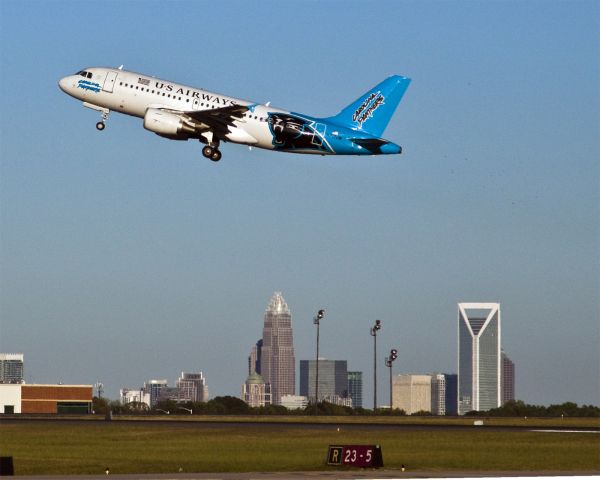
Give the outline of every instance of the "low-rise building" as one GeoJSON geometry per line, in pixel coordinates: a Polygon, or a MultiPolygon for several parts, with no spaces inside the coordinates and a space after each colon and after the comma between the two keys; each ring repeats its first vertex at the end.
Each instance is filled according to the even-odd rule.
{"type": "Polygon", "coordinates": [[[266,384],[262,376],[255,372],[251,373],[242,387],[242,399],[251,407],[261,407],[271,405],[271,394],[270,385],[266,384]]]}
{"type": "Polygon", "coordinates": [[[294,395],[282,395],[280,405],[281,405],[289,409],[301,409],[305,408],[308,404],[308,399],[306,396],[294,395]]]}
{"type": "Polygon", "coordinates": [[[92,403],[93,385],[63,385],[11,384],[0,384],[0,413],[7,414],[81,414],[92,413],[92,403]]]}

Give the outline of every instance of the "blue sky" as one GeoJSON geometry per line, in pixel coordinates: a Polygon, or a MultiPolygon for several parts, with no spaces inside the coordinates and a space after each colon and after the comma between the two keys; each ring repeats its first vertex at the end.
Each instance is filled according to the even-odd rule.
{"type": "Polygon", "coordinates": [[[399,348],[396,373],[456,372],[457,301],[501,302],[504,349],[517,365],[517,398],[540,405],[568,401],[600,405],[600,166],[600,5],[595,1],[388,2],[0,2],[0,351],[25,353],[27,382],[104,383],[108,397],[117,398],[119,387],[137,387],[149,378],[166,378],[173,384],[180,371],[204,371],[212,395],[239,394],[251,345],[261,336],[264,311],[274,290],[282,291],[292,311],[297,360],[315,357],[314,311],[325,306],[320,352],[329,359],[348,359],[350,369],[364,371],[366,406],[372,399],[372,341],[368,329],[376,318],[382,319],[379,396],[388,398],[382,360],[391,347],[399,348]],[[218,165],[203,159],[199,143],[167,141],[144,130],[140,119],[113,114],[104,133],[94,130],[100,116],[59,91],[57,79],[88,66],[120,66],[131,70],[312,115],[333,115],[391,73],[414,79],[384,136],[404,147],[403,155],[367,158],[290,155],[226,144],[218,165]]]}

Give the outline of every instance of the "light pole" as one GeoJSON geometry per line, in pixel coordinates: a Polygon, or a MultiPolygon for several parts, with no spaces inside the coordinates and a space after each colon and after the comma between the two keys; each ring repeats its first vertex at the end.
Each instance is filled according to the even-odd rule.
{"type": "Polygon", "coordinates": [[[374,412],[376,411],[377,407],[377,352],[376,345],[377,331],[381,329],[381,321],[376,319],[374,326],[370,328],[370,333],[374,340],[374,408],[374,412]]]}
{"type": "Polygon", "coordinates": [[[389,367],[389,371],[390,393],[390,415],[393,409],[392,404],[393,406],[392,399],[393,401],[392,392],[392,387],[393,389],[392,380],[392,368],[393,360],[394,362],[397,358],[397,350],[395,349],[391,349],[389,357],[386,357],[385,362],[386,366],[389,367]]]}
{"type": "Polygon", "coordinates": [[[319,334],[320,320],[324,317],[325,313],[325,309],[320,309],[316,315],[313,319],[313,323],[317,326],[317,331],[316,354],[316,369],[315,392],[315,413],[318,414],[318,388],[319,366],[319,334]]]}
{"type": "Polygon", "coordinates": [[[193,410],[191,409],[189,409],[185,407],[177,407],[178,409],[187,411],[188,412],[191,414],[193,413],[193,410]]]}

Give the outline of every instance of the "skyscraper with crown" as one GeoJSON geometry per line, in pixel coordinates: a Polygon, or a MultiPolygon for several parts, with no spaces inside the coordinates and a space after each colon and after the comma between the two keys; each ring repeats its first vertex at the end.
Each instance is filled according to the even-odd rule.
{"type": "Polygon", "coordinates": [[[264,324],[262,342],[260,349],[260,373],[266,384],[270,384],[272,400],[272,404],[280,404],[282,395],[295,395],[295,360],[290,310],[283,297],[281,292],[275,292],[268,305],[264,317],[264,324]]]}
{"type": "Polygon", "coordinates": [[[472,410],[483,411],[501,407],[501,328],[500,303],[458,303],[458,410],[460,416],[472,410]]]}

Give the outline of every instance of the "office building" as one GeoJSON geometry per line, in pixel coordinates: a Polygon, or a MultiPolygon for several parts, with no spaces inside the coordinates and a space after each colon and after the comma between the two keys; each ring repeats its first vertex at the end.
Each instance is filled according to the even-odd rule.
{"type": "Polygon", "coordinates": [[[502,405],[510,401],[515,401],[515,365],[507,355],[502,351],[501,355],[502,363],[501,377],[502,391],[502,405]]]}
{"type": "Polygon", "coordinates": [[[131,403],[143,403],[150,407],[150,395],[142,389],[132,389],[124,388],[120,390],[120,403],[124,405],[131,403]]]}
{"type": "Polygon", "coordinates": [[[354,408],[363,408],[363,390],[362,371],[348,371],[348,395],[352,400],[352,404],[354,408]]]}
{"type": "Polygon", "coordinates": [[[445,381],[445,415],[449,415],[456,416],[458,413],[458,404],[457,400],[458,386],[458,375],[454,374],[444,373],[445,381]]]}
{"type": "Polygon", "coordinates": [[[431,413],[434,415],[446,415],[446,378],[444,374],[433,374],[431,380],[431,413]]]}
{"type": "Polygon", "coordinates": [[[179,397],[180,401],[201,402],[208,402],[208,387],[206,386],[206,382],[202,372],[194,373],[190,373],[182,372],[181,375],[177,381],[176,385],[179,391],[179,397]]]}
{"type": "Polygon", "coordinates": [[[152,408],[160,401],[161,397],[161,392],[163,388],[168,388],[168,383],[166,379],[161,380],[150,380],[144,384],[143,391],[149,395],[150,403],[150,408],[152,408]]]}
{"type": "Polygon", "coordinates": [[[242,398],[250,407],[263,407],[271,404],[271,398],[270,385],[266,383],[261,375],[256,372],[251,373],[242,387],[242,398]]]}
{"type": "Polygon", "coordinates": [[[252,375],[250,374],[255,373],[261,374],[261,359],[263,341],[260,338],[252,348],[248,360],[248,375],[252,375]]]}
{"type": "Polygon", "coordinates": [[[273,404],[280,405],[282,396],[295,394],[295,360],[291,322],[292,318],[289,308],[280,292],[275,292],[269,303],[264,316],[264,323],[260,361],[260,373],[266,383],[270,385],[273,404]]]}
{"type": "Polygon", "coordinates": [[[501,320],[499,303],[458,303],[458,404],[459,414],[463,415],[470,411],[486,411],[490,409],[499,407],[501,403],[501,320]]]}
{"type": "MultiPolygon", "coordinates": [[[[335,360],[319,359],[319,378],[318,393],[319,397],[318,401],[322,401],[327,398],[335,400],[333,403],[340,403],[336,397],[343,398],[348,398],[348,383],[347,360],[335,360]]],[[[300,360],[300,395],[308,397],[310,402],[315,400],[316,376],[316,360],[300,360]]]]}
{"type": "Polygon", "coordinates": [[[162,386],[164,387],[160,388],[159,396],[154,405],[154,407],[157,403],[167,401],[181,402],[190,401],[187,399],[182,399],[180,395],[180,390],[176,387],[162,386]]]}
{"type": "Polygon", "coordinates": [[[20,384],[24,383],[24,355],[21,353],[0,353],[0,383],[5,384],[20,384]]]}
{"type": "Polygon", "coordinates": [[[429,375],[418,375],[406,374],[393,377],[392,400],[392,408],[404,410],[408,416],[417,412],[431,412],[431,389],[432,377],[429,375]]]}

